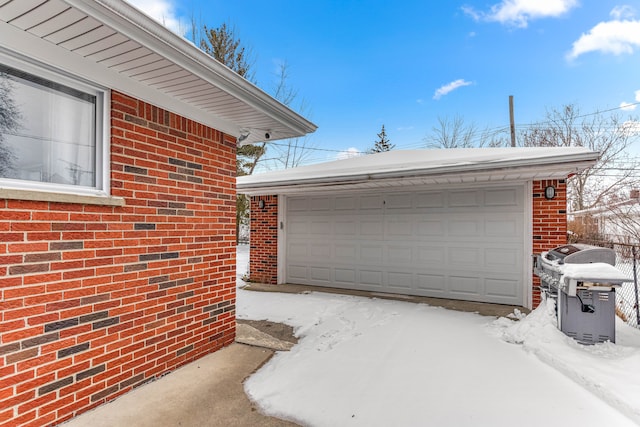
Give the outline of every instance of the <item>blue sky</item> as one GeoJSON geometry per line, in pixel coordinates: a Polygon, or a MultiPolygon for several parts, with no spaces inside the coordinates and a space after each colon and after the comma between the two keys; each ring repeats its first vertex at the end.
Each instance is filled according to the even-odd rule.
{"type": "Polygon", "coordinates": [[[280,64],[288,63],[289,83],[309,107],[305,114],[320,127],[308,140],[316,149],[306,162],[334,159],[340,150],[364,151],[371,147],[383,123],[391,141],[398,148],[422,148],[438,119],[459,116],[480,128],[501,129],[509,125],[508,96],[514,95],[516,127],[522,129],[531,123],[544,120],[546,110],[573,103],[584,113],[617,108],[621,114],[635,116],[640,110],[634,103],[640,102],[640,1],[578,0],[544,0],[350,1],[172,0],[128,0],[176,31],[184,31],[192,16],[212,28],[225,23],[234,27],[243,44],[251,48],[255,57],[254,68],[258,85],[269,93],[273,93],[280,64]]]}

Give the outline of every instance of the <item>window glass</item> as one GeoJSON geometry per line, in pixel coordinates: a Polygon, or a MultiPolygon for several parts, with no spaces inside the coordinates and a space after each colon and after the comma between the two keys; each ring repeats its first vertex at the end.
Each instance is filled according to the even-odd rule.
{"type": "Polygon", "coordinates": [[[92,94],[0,63],[0,178],[63,186],[100,187],[98,180],[98,142],[97,122],[100,109],[97,93],[92,94]]]}

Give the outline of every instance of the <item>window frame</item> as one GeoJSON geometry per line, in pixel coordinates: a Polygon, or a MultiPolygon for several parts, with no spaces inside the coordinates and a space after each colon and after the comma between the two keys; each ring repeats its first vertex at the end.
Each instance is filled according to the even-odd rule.
{"type": "MultiPolygon", "coordinates": [[[[40,182],[0,177],[0,189],[9,191],[14,194],[22,190],[26,192],[39,192],[49,194],[53,193],[83,196],[110,197],[110,103],[111,93],[109,89],[60,69],[39,62],[3,48],[0,48],[0,62],[10,67],[21,70],[33,75],[86,93],[96,97],[95,110],[95,165],[95,187],[40,182]]],[[[48,200],[50,196],[43,196],[43,200],[48,200]]],[[[30,199],[34,199],[32,194],[30,199]]]]}

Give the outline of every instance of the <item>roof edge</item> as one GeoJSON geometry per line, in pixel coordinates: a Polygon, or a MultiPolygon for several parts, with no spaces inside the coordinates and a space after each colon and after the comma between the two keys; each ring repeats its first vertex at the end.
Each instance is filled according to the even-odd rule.
{"type": "Polygon", "coordinates": [[[300,186],[322,186],[378,180],[391,179],[407,179],[417,177],[436,177],[454,174],[491,172],[495,171],[534,168],[544,165],[546,169],[561,170],[568,170],[567,174],[578,172],[592,166],[600,158],[600,153],[588,151],[581,153],[575,153],[553,156],[551,162],[548,156],[531,159],[524,158],[505,161],[501,160],[483,162],[446,165],[424,169],[419,167],[376,173],[345,173],[340,175],[316,177],[299,179],[278,179],[270,181],[259,175],[238,177],[236,186],[239,193],[257,191],[264,188],[270,188],[300,186]]]}
{"type": "Polygon", "coordinates": [[[109,26],[135,40],[140,41],[146,46],[201,78],[214,84],[238,99],[302,135],[314,132],[317,128],[316,125],[271,96],[221,63],[200,50],[192,43],[171,31],[133,6],[121,0],[63,0],[68,4],[91,16],[96,17],[109,26]]]}

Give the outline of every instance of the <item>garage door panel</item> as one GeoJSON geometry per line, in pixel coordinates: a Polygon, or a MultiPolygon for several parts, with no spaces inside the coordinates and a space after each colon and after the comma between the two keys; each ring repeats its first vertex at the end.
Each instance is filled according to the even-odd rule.
{"type": "Polygon", "coordinates": [[[335,282],[343,284],[347,284],[353,286],[355,285],[356,281],[356,269],[336,268],[334,270],[334,278],[335,282]]]}
{"type": "Polygon", "coordinates": [[[394,219],[387,220],[386,227],[386,236],[387,240],[392,240],[396,238],[407,238],[413,235],[413,221],[409,218],[398,219],[394,218],[394,219]]]}
{"type": "Polygon", "coordinates": [[[314,212],[328,211],[333,209],[334,197],[330,197],[312,197],[308,205],[310,210],[314,212]]]}
{"type": "Polygon", "coordinates": [[[365,219],[360,222],[360,234],[363,236],[377,236],[382,239],[383,235],[383,223],[381,219],[365,219]]]}
{"type": "Polygon", "coordinates": [[[518,289],[517,282],[513,280],[505,279],[490,278],[485,280],[485,285],[486,295],[490,297],[494,297],[501,298],[506,300],[515,298],[519,296],[517,290],[518,289]]]}
{"type": "Polygon", "coordinates": [[[298,220],[294,219],[288,222],[288,230],[291,236],[298,236],[302,235],[306,237],[308,228],[308,222],[305,220],[298,220]]]}
{"type": "Polygon", "coordinates": [[[459,247],[453,247],[448,249],[448,267],[454,269],[458,270],[477,269],[480,265],[480,260],[481,252],[479,248],[459,247]]]}
{"type": "Polygon", "coordinates": [[[417,288],[420,290],[428,291],[428,295],[435,296],[443,296],[446,292],[446,276],[443,274],[417,274],[417,288]]]}
{"type": "Polygon", "coordinates": [[[480,201],[481,193],[476,190],[467,190],[463,191],[451,191],[449,194],[449,207],[480,207],[480,201]]]}
{"type": "Polygon", "coordinates": [[[383,200],[381,195],[363,195],[359,197],[359,208],[363,210],[376,210],[380,209],[383,205],[383,200]]]}
{"type": "MultiPolygon", "coordinates": [[[[331,250],[332,246],[328,243],[323,243],[317,242],[307,246],[309,247],[308,251],[311,257],[323,259],[328,259],[331,255],[331,250]]],[[[306,254],[302,254],[303,256],[306,254]]]]}
{"type": "Polygon", "coordinates": [[[419,264],[435,265],[439,267],[443,266],[446,258],[446,248],[442,246],[435,247],[417,247],[417,260],[419,264]]]}
{"type": "Polygon", "coordinates": [[[384,250],[382,245],[376,245],[364,244],[360,246],[361,255],[361,259],[366,262],[371,263],[381,263],[383,260],[383,254],[384,250]]]}
{"type": "Polygon", "coordinates": [[[289,200],[288,201],[287,208],[289,212],[295,212],[306,211],[308,210],[308,206],[309,200],[306,198],[293,198],[289,200]]]}
{"type": "Polygon", "coordinates": [[[416,208],[444,208],[445,204],[445,197],[444,192],[440,191],[436,192],[420,192],[415,195],[416,204],[415,202],[416,208]]]}
{"type": "Polygon", "coordinates": [[[444,190],[366,194],[313,197],[298,196],[288,198],[286,217],[286,281],[296,283],[480,301],[514,304],[523,304],[525,203],[523,186],[507,186],[487,189],[444,190]]]}
{"type": "Polygon", "coordinates": [[[508,237],[519,238],[518,231],[522,229],[521,226],[521,222],[516,219],[510,218],[505,218],[503,219],[489,219],[485,221],[485,235],[489,237],[508,237]]]}
{"type": "Polygon", "coordinates": [[[349,261],[354,262],[358,260],[358,245],[351,243],[353,244],[335,244],[335,256],[337,260],[340,260],[340,262],[345,262],[349,261]]]}
{"type": "Polygon", "coordinates": [[[387,261],[392,265],[403,265],[405,264],[410,265],[414,263],[414,258],[415,248],[411,246],[388,246],[387,257],[388,255],[387,261]]]}
{"type": "Polygon", "coordinates": [[[357,232],[358,227],[355,220],[336,220],[335,223],[335,233],[336,237],[339,236],[352,236],[356,235],[356,230],[357,232]]]}
{"type": "Polygon", "coordinates": [[[309,225],[309,231],[311,234],[325,236],[332,234],[332,224],[327,220],[321,221],[313,220],[309,225]]]}
{"type": "Polygon", "coordinates": [[[290,242],[287,246],[287,252],[292,254],[296,254],[296,256],[290,258],[299,258],[304,259],[308,254],[308,243],[302,242],[290,242]]]}
{"type": "Polygon", "coordinates": [[[522,206],[522,192],[518,191],[514,188],[500,188],[498,189],[489,189],[484,191],[484,205],[488,207],[498,206],[502,208],[509,206],[515,207],[522,206]]]}
{"type": "Polygon", "coordinates": [[[288,276],[290,277],[292,281],[301,281],[298,283],[308,283],[307,271],[307,267],[303,265],[288,264],[287,267],[288,276]]]}
{"type": "Polygon", "coordinates": [[[310,275],[310,279],[315,282],[325,282],[327,283],[331,281],[331,269],[327,267],[311,267],[309,270],[310,275]]]}
{"type": "Polygon", "coordinates": [[[365,285],[373,286],[378,288],[382,287],[383,283],[383,272],[374,270],[360,270],[359,272],[360,284],[365,285]]]}
{"type": "Polygon", "coordinates": [[[482,282],[480,278],[476,276],[461,276],[453,275],[449,276],[448,283],[448,289],[452,294],[463,295],[470,297],[473,297],[481,294],[481,288],[482,282]]]}
{"type": "Polygon", "coordinates": [[[336,210],[353,210],[356,206],[355,202],[355,198],[350,196],[346,197],[342,197],[338,196],[339,197],[335,197],[335,205],[334,205],[336,210]]]}
{"type": "Polygon", "coordinates": [[[418,220],[417,225],[417,235],[423,237],[443,236],[446,234],[445,227],[445,221],[436,219],[430,220],[425,219],[423,220],[418,220]]]}
{"type": "Polygon", "coordinates": [[[392,288],[400,289],[409,291],[408,290],[412,289],[413,285],[413,274],[404,272],[388,272],[388,285],[392,288]]]}
{"type": "Polygon", "coordinates": [[[386,209],[407,209],[412,208],[413,200],[413,193],[402,193],[400,194],[392,194],[387,196],[384,201],[386,209]]]}
{"type": "Polygon", "coordinates": [[[501,270],[506,271],[515,267],[519,266],[522,255],[521,249],[516,247],[512,248],[505,248],[502,247],[498,248],[488,248],[484,251],[485,267],[492,270],[501,270]]]}
{"type": "Polygon", "coordinates": [[[466,236],[470,237],[474,236],[478,236],[482,229],[481,219],[451,219],[448,223],[448,235],[453,237],[454,236],[466,236]]]}

